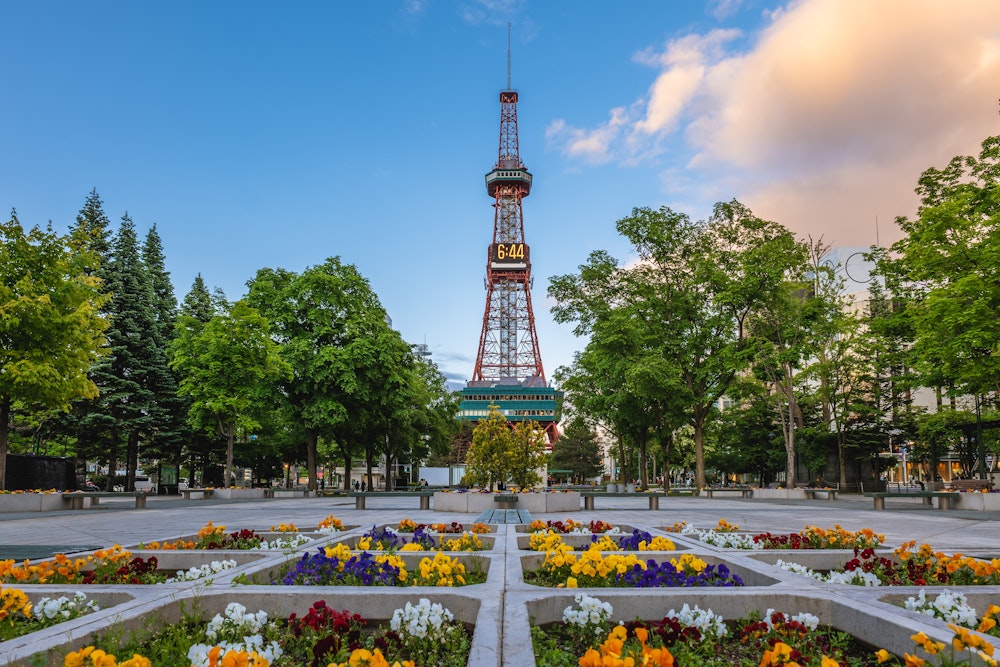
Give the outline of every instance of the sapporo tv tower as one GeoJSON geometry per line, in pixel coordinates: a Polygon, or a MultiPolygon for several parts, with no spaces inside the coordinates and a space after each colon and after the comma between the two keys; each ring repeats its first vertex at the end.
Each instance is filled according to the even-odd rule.
{"type": "Polygon", "coordinates": [[[519,157],[517,111],[518,93],[510,88],[510,48],[508,43],[507,70],[507,89],[500,92],[499,98],[501,106],[498,161],[485,178],[488,195],[495,200],[493,237],[487,253],[486,280],[487,297],[477,357],[472,379],[462,391],[461,417],[475,422],[488,416],[490,404],[496,405],[510,423],[536,421],[545,429],[550,445],[556,439],[562,393],[547,386],[540,354],[530,292],[532,283],[529,247],[525,240],[522,201],[531,192],[532,178],[519,157]]]}

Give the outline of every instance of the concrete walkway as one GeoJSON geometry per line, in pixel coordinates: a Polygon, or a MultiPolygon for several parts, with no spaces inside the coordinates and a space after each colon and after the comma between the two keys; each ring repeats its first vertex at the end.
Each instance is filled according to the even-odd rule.
{"type": "MultiPolygon", "coordinates": [[[[418,498],[371,498],[365,510],[355,510],[353,498],[331,498],[247,500],[184,500],[173,497],[150,497],[147,510],[135,510],[131,500],[104,502],[96,509],[0,514],[0,556],[13,545],[92,545],[133,544],[194,533],[209,521],[235,528],[265,529],[283,522],[309,528],[331,514],[351,525],[397,522],[406,516],[418,522],[473,522],[475,515],[418,510],[418,498]]],[[[890,548],[912,539],[947,552],[974,549],[996,549],[1000,553],[1000,512],[941,510],[921,504],[919,499],[893,500],[889,509],[874,512],[870,498],[842,496],[837,500],[787,501],[681,497],[664,498],[659,510],[649,510],[646,498],[601,498],[595,510],[553,514],[534,514],[535,518],[546,520],[603,520],[608,522],[663,528],[681,520],[702,530],[714,527],[721,517],[747,531],[796,532],[810,524],[826,528],[838,524],[851,531],[866,527],[884,535],[890,548]]]]}
{"type": "MultiPolygon", "coordinates": [[[[94,615],[0,644],[0,665],[35,666],[38,651],[48,651],[46,664],[59,665],[67,647],[85,646],[93,631],[143,622],[147,617],[177,614],[184,600],[197,598],[213,614],[234,601],[278,615],[301,612],[319,597],[330,597],[340,607],[359,611],[371,618],[387,618],[402,602],[418,596],[432,596],[476,628],[469,663],[478,667],[530,667],[533,663],[530,624],[558,620],[564,608],[573,603],[573,590],[537,587],[525,582],[524,572],[536,566],[544,556],[523,550],[513,525],[500,525],[491,551],[462,557],[481,560],[489,572],[485,583],[452,589],[287,586],[277,590],[259,581],[233,587],[230,575],[221,575],[213,582],[134,587],[88,586],[88,594],[105,596],[113,606],[94,615]]],[[[150,497],[147,509],[135,509],[132,500],[102,502],[99,508],[0,515],[0,558],[41,558],[56,553],[167,540],[196,532],[210,521],[233,530],[248,528],[264,532],[281,523],[292,523],[305,532],[331,514],[355,530],[327,541],[352,541],[374,525],[395,525],[405,517],[419,523],[473,523],[478,515],[419,510],[419,497],[369,498],[367,509],[358,511],[352,498],[322,498],[247,500],[186,500],[170,497],[150,497]]],[[[910,636],[919,630],[941,641],[950,641],[950,632],[944,624],[901,608],[902,598],[918,593],[914,587],[893,589],[824,584],[773,566],[779,556],[821,570],[842,566],[845,552],[752,552],[717,549],[689,537],[673,535],[678,547],[714,563],[727,563],[748,582],[746,587],[717,589],[594,589],[590,593],[614,604],[616,618],[660,618],[667,610],[692,601],[732,619],[770,607],[792,612],[808,612],[870,644],[882,646],[899,655],[914,648],[910,636]]],[[[1000,513],[936,509],[917,500],[895,499],[888,510],[875,511],[870,498],[843,496],[835,501],[672,497],[661,500],[659,510],[649,510],[646,497],[598,498],[596,510],[532,515],[539,520],[596,520],[658,532],[682,521],[699,529],[710,529],[723,519],[747,532],[797,533],[808,525],[853,530],[868,528],[885,535],[885,546],[891,549],[911,540],[949,554],[958,552],[1000,559],[1000,513]]],[[[974,607],[1000,602],[1000,586],[966,587],[974,607]]],[[[271,572],[294,555],[273,552],[248,568],[271,572]]],[[[158,552],[165,565],[167,558],[189,558],[182,552],[158,552]]],[[[45,587],[29,587],[37,598],[45,587]]],[[[200,559],[220,552],[201,552],[200,559]]]]}

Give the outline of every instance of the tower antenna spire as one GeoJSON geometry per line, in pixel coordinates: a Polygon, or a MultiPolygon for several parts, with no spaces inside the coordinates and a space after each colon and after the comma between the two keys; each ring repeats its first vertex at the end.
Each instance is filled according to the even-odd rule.
{"type": "Polygon", "coordinates": [[[507,62],[507,90],[511,90],[511,24],[512,23],[508,22],[508,39],[507,62]]]}

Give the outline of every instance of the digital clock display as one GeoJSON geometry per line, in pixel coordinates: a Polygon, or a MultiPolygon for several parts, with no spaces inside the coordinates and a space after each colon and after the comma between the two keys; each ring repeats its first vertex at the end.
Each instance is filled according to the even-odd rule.
{"type": "Polygon", "coordinates": [[[500,269],[527,269],[529,258],[529,248],[527,244],[522,242],[514,243],[495,243],[490,245],[490,260],[491,268],[500,269]]]}

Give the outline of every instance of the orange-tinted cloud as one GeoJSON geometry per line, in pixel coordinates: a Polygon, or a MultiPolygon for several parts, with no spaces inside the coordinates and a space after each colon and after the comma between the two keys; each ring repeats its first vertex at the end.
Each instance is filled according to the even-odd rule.
{"type": "Polygon", "coordinates": [[[944,166],[953,155],[976,153],[983,138],[1000,132],[996,101],[1000,91],[1000,1],[972,0],[948,3],[937,0],[800,0],[778,11],[745,52],[733,52],[734,32],[720,30],[670,41],[661,52],[643,52],[636,59],[660,70],[645,94],[628,109],[618,108],[607,125],[587,131],[563,124],[549,136],[567,152],[627,162],[643,157],[643,165],[656,167],[666,156],[647,154],[658,138],[681,132],[691,152],[686,165],[670,165],[711,181],[714,199],[738,198],[760,215],[780,222],[801,235],[821,236],[838,245],[874,244],[874,219],[878,216],[883,244],[899,236],[889,222],[898,215],[912,215],[917,204],[913,189],[920,172],[931,166],[944,166]]]}

